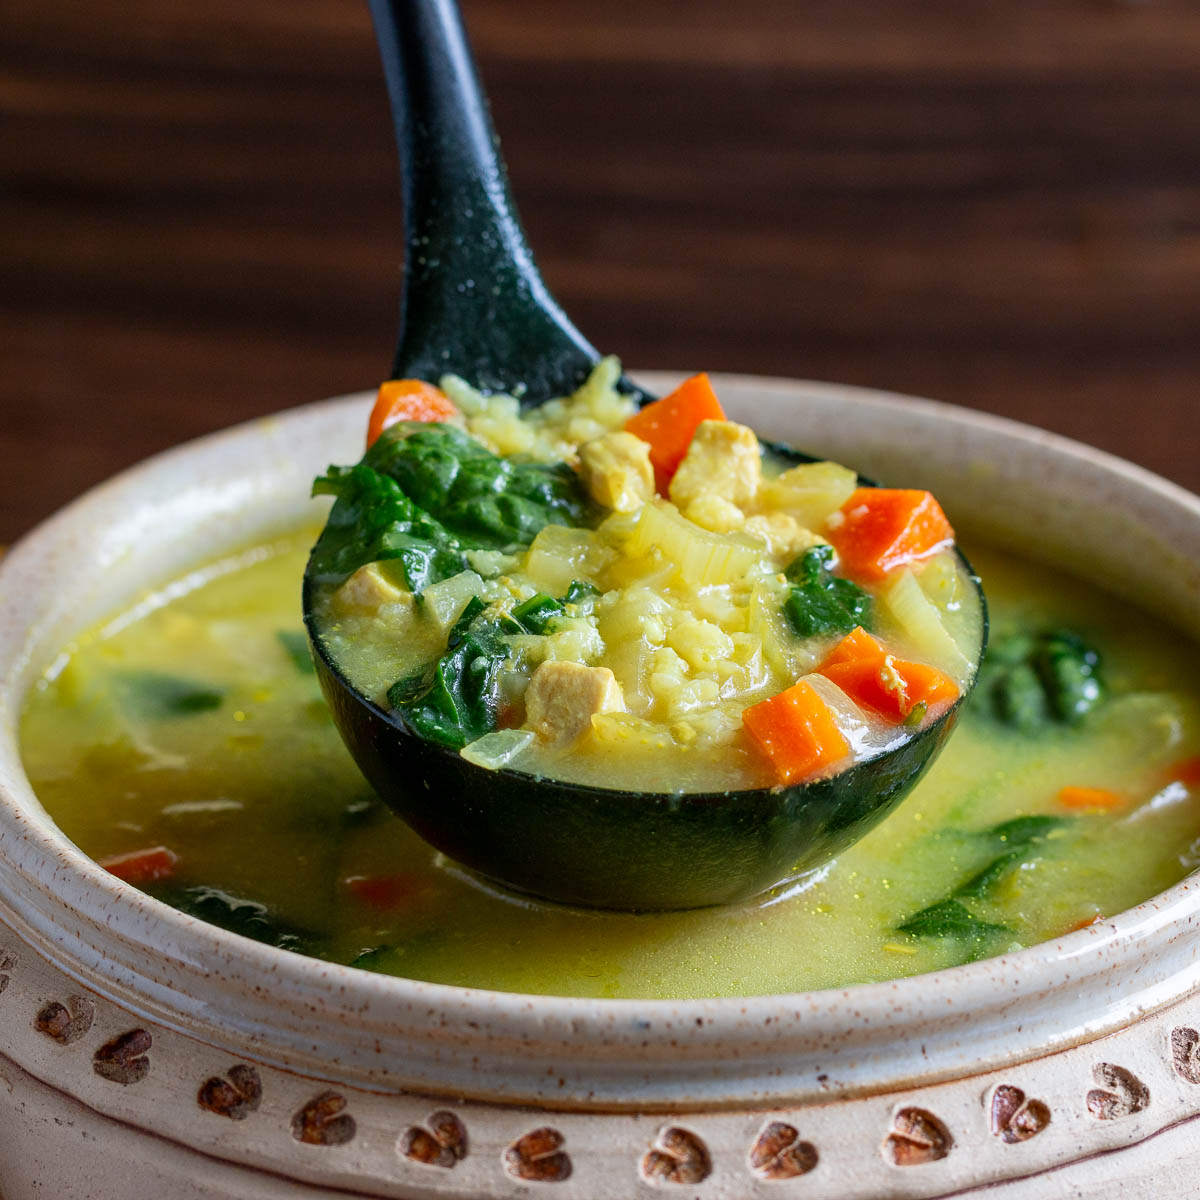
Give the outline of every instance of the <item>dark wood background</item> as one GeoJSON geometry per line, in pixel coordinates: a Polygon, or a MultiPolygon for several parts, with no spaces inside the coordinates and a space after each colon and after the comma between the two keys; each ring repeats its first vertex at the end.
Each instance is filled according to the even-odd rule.
{"type": "MultiPolygon", "coordinates": [[[[594,342],[636,366],[724,369],[840,380],[924,394],[1034,422],[1113,450],[1200,491],[1200,6],[1192,0],[736,0],[466,0],[464,7],[527,229],[551,287],[594,342]]],[[[376,384],[390,363],[401,246],[389,120],[365,7],[354,0],[5,0],[0,26],[0,541],[11,539],[85,487],[160,447],[257,414],[376,384]]]]}

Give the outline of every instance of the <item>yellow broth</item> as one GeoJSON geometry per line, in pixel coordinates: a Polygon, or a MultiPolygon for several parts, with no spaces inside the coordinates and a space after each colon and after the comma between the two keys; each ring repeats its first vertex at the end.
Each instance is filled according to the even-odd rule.
{"type": "Polygon", "coordinates": [[[1058,936],[1097,915],[1115,914],[1181,879],[1200,855],[1200,783],[1187,783],[1172,766],[1200,754],[1200,655],[1175,632],[1085,584],[996,552],[973,551],[990,599],[993,634],[1068,626],[1100,648],[1111,697],[1078,726],[1050,725],[1030,738],[998,723],[977,696],[930,774],[895,814],[823,872],[778,895],[744,907],[649,915],[572,911],[505,894],[472,878],[435,853],[373,799],[336,735],[311,672],[297,656],[299,583],[310,531],[214,564],[76,640],[29,697],[21,728],[25,766],[43,804],[68,837],[97,860],[162,844],[179,856],[174,879],[147,884],[145,890],[259,937],[326,959],[423,980],[513,991],[600,997],[691,997],[756,994],[840,986],[915,974],[1058,936]],[[1005,850],[979,831],[1033,813],[1065,818],[968,907],[992,931],[975,938],[917,936],[897,929],[916,913],[945,899],[1005,850]],[[1067,809],[1057,797],[1068,786],[1107,788],[1124,798],[1114,809],[1067,809]]]}

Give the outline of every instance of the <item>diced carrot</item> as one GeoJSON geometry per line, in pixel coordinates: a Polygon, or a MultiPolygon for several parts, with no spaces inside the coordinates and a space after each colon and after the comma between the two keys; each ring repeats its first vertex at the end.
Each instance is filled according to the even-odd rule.
{"type": "Polygon", "coordinates": [[[1065,932],[1068,933],[1076,932],[1102,922],[1104,918],[1100,912],[1096,912],[1090,916],[1081,919],[1070,926],[1065,932]]]}
{"type": "Polygon", "coordinates": [[[838,643],[822,663],[821,670],[830,665],[838,663],[883,656],[886,652],[883,646],[861,626],[857,626],[838,643]]]}
{"type": "Polygon", "coordinates": [[[381,386],[369,420],[367,442],[368,448],[388,426],[400,421],[445,422],[459,415],[459,410],[440,389],[424,381],[413,379],[386,380],[381,386]]]}
{"type": "Polygon", "coordinates": [[[960,689],[950,677],[928,665],[899,659],[888,653],[879,642],[859,626],[834,647],[817,671],[836,684],[856,703],[895,723],[906,721],[919,709],[922,722],[935,719],[958,699],[960,689]]]}
{"type": "Polygon", "coordinates": [[[904,680],[907,712],[904,717],[909,717],[917,706],[925,705],[925,719],[934,719],[956,702],[960,694],[959,686],[948,676],[939,670],[926,664],[891,658],[891,665],[904,680]]]}
{"type": "Polygon", "coordinates": [[[659,493],[666,496],[670,480],[686,454],[696,429],[704,420],[726,420],[725,415],[706,373],[699,373],[686,380],[666,396],[645,406],[628,419],[623,428],[649,444],[649,456],[655,472],[656,486],[659,493]]]}
{"type": "Polygon", "coordinates": [[[914,705],[908,703],[903,679],[896,672],[887,670],[887,657],[875,658],[834,664],[820,672],[839,687],[859,706],[870,710],[892,723],[899,724],[908,719],[914,705]]]}
{"type": "Polygon", "coordinates": [[[389,876],[349,876],[344,881],[345,886],[359,899],[371,907],[381,911],[390,911],[423,907],[432,897],[434,889],[430,881],[412,873],[400,873],[389,876]]]}
{"type": "Polygon", "coordinates": [[[883,579],[890,571],[936,552],[953,542],[954,532],[937,500],[927,491],[908,489],[860,488],[827,520],[825,532],[838,554],[841,572],[852,577],[869,580],[883,579]]]}
{"type": "Polygon", "coordinates": [[[1178,781],[1190,789],[1200,787],[1200,755],[1192,758],[1180,761],[1169,768],[1166,774],[1169,781],[1178,781]]]}
{"type": "Polygon", "coordinates": [[[1084,808],[1111,809],[1123,807],[1127,804],[1127,798],[1119,793],[1107,789],[1077,786],[1068,786],[1060,789],[1057,798],[1059,803],[1068,808],[1084,808]]]}
{"type": "Polygon", "coordinates": [[[809,682],[801,680],[785,691],[745,709],[742,715],[745,726],[770,761],[780,784],[794,784],[845,761],[851,756],[851,748],[836,723],[833,711],[809,682]]]}
{"type": "Polygon", "coordinates": [[[99,861],[99,865],[126,882],[137,885],[159,881],[173,877],[180,856],[162,845],[113,856],[99,861]]]}

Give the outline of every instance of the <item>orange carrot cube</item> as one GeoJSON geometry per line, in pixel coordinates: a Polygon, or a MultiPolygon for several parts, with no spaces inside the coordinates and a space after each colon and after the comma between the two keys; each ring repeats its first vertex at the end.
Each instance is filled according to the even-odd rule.
{"type": "Polygon", "coordinates": [[[830,665],[844,662],[881,657],[886,653],[883,645],[862,627],[858,625],[838,643],[822,663],[821,670],[830,665]]]}
{"type": "Polygon", "coordinates": [[[381,385],[369,421],[366,446],[370,447],[386,428],[400,421],[444,422],[459,416],[459,410],[440,388],[421,380],[411,379],[388,380],[381,385]]]}
{"type": "Polygon", "coordinates": [[[957,700],[960,693],[958,686],[948,675],[928,665],[899,659],[887,653],[878,641],[858,627],[843,639],[820,666],[817,671],[839,686],[855,703],[897,724],[908,720],[919,706],[923,706],[921,721],[936,719],[957,700]]]}
{"type": "Polygon", "coordinates": [[[860,488],[827,520],[825,532],[837,552],[842,573],[859,579],[876,580],[883,578],[891,571],[935,552],[953,543],[954,532],[936,499],[927,491],[907,489],[860,488]]]}
{"type": "Polygon", "coordinates": [[[785,691],[745,709],[742,714],[745,727],[770,761],[780,784],[795,784],[847,761],[851,755],[851,747],[838,727],[832,710],[811,684],[802,679],[785,691]]]}
{"type": "Polygon", "coordinates": [[[1075,786],[1067,786],[1060,790],[1057,797],[1059,803],[1068,808],[1091,808],[1107,810],[1124,807],[1127,802],[1126,797],[1114,791],[1102,788],[1075,786]]]}
{"type": "Polygon", "coordinates": [[[370,907],[380,911],[409,910],[426,906],[434,894],[433,884],[414,873],[401,873],[387,876],[349,876],[343,881],[347,889],[357,898],[370,907]]]}
{"type": "Polygon", "coordinates": [[[159,846],[112,856],[99,861],[99,865],[117,877],[131,884],[138,885],[169,879],[174,875],[179,859],[178,855],[166,847],[159,846]]]}
{"type": "Polygon", "coordinates": [[[670,480],[686,454],[696,429],[704,420],[726,420],[725,415],[706,373],[699,373],[686,380],[666,396],[643,407],[625,422],[624,429],[649,444],[651,463],[655,471],[656,487],[660,494],[666,495],[670,480]]]}

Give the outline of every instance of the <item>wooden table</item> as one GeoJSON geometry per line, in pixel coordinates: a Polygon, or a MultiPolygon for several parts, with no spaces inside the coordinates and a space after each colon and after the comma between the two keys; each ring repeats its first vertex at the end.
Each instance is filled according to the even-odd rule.
{"type": "MultiPolygon", "coordinates": [[[[828,378],[924,394],[1034,422],[1108,448],[1200,491],[1200,68],[1200,7],[1189,1],[1028,0],[999,5],[968,0],[691,0],[466,0],[464,5],[527,227],[552,289],[595,343],[632,363],[828,378]]],[[[389,367],[401,249],[389,118],[364,6],[344,0],[92,0],[86,5],[9,0],[0,50],[0,541],[11,539],[84,488],[150,452],[236,420],[377,383],[389,367]]]]}

